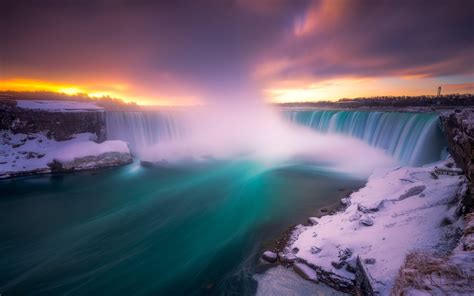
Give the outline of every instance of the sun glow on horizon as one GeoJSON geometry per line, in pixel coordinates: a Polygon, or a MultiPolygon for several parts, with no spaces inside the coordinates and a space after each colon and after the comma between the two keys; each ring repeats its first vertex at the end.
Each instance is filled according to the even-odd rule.
{"type": "Polygon", "coordinates": [[[19,79],[12,79],[0,80],[0,91],[38,92],[49,92],[68,95],[68,96],[83,95],[96,99],[104,98],[108,97],[122,100],[123,102],[130,103],[132,102],[142,106],[188,106],[197,105],[199,101],[192,97],[180,98],[173,100],[153,95],[148,96],[134,94],[129,85],[124,83],[104,83],[99,85],[91,84],[77,85],[68,83],[29,79],[17,78],[19,79]]]}

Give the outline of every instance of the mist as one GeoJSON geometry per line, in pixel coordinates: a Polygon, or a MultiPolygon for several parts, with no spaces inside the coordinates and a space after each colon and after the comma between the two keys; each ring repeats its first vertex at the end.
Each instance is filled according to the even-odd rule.
{"type": "Polygon", "coordinates": [[[305,127],[296,125],[284,119],[280,110],[261,103],[248,101],[237,103],[216,104],[190,109],[173,115],[183,132],[177,137],[137,148],[137,153],[140,159],[156,163],[171,165],[181,165],[193,162],[203,162],[217,160],[250,159],[269,167],[302,163],[321,166],[326,169],[364,177],[368,176],[375,168],[392,166],[396,164],[396,160],[382,150],[372,147],[361,140],[341,135],[320,133],[305,127]]]}

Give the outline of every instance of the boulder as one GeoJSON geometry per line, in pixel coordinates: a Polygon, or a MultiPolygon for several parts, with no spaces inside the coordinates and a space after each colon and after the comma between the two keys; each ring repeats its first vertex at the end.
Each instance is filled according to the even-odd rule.
{"type": "Polygon", "coordinates": [[[367,213],[376,212],[383,208],[384,203],[383,199],[382,201],[378,201],[370,203],[359,203],[358,205],[358,209],[360,212],[367,213]]]}
{"type": "Polygon", "coordinates": [[[277,255],[277,254],[271,251],[266,251],[261,255],[262,259],[266,261],[271,263],[276,262],[278,256],[277,255]]]}
{"type": "Polygon", "coordinates": [[[304,279],[316,282],[318,281],[318,279],[316,271],[304,263],[298,262],[299,263],[295,263],[293,266],[294,271],[304,279]]]}
{"type": "Polygon", "coordinates": [[[315,217],[309,217],[308,219],[308,223],[311,225],[317,225],[319,222],[319,218],[315,217]]]}
{"type": "Polygon", "coordinates": [[[341,269],[345,264],[345,262],[341,261],[335,262],[337,261],[332,261],[331,264],[335,269],[341,269]]]}
{"type": "Polygon", "coordinates": [[[340,201],[341,204],[345,206],[349,206],[351,203],[350,199],[348,198],[342,198],[340,201]]]}
{"type": "Polygon", "coordinates": [[[281,262],[290,264],[296,261],[297,259],[297,257],[292,253],[285,253],[281,252],[278,254],[278,258],[279,256],[281,262]]]}
{"type": "Polygon", "coordinates": [[[92,155],[78,158],[68,161],[61,161],[56,159],[52,162],[48,164],[53,172],[65,172],[72,171],[89,170],[122,165],[131,163],[133,161],[132,157],[130,153],[114,152],[107,152],[97,155],[92,155]]]}
{"type": "Polygon", "coordinates": [[[367,216],[363,216],[365,217],[362,217],[359,221],[360,224],[366,226],[372,226],[374,225],[374,221],[369,217],[367,216]]]}

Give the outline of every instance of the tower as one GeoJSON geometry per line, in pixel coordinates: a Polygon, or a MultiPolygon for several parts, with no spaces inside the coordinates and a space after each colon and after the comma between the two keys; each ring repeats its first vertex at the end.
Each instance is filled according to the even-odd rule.
{"type": "Polygon", "coordinates": [[[438,89],[437,96],[440,96],[441,94],[441,86],[439,86],[438,89]]]}

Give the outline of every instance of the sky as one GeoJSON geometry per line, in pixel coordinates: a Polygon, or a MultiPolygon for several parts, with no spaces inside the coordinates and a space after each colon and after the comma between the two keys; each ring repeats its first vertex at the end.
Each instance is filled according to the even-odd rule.
{"type": "Polygon", "coordinates": [[[206,0],[199,1],[103,0],[0,0],[0,90],[51,91],[69,94],[85,93],[92,97],[111,96],[145,105],[192,105],[213,102],[233,102],[248,101],[287,102],[328,100],[381,95],[434,95],[440,85],[445,93],[474,93],[474,0],[408,0],[392,1],[362,0],[206,0]]]}

